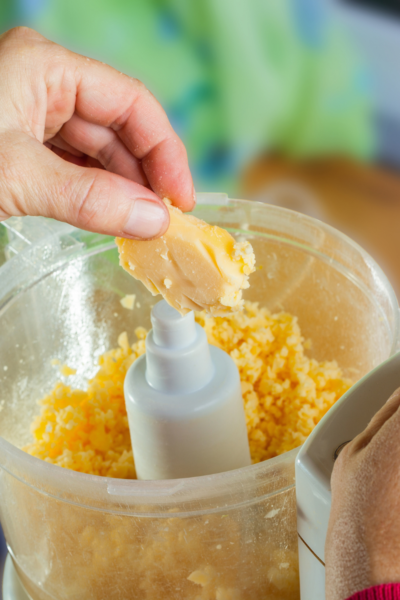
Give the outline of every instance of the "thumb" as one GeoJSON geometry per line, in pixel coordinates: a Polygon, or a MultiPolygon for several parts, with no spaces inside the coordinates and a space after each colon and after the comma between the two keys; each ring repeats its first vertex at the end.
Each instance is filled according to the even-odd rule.
{"type": "Polygon", "coordinates": [[[22,133],[22,138],[9,145],[2,168],[3,173],[0,179],[0,220],[8,217],[25,215],[50,217],[89,231],[135,239],[150,239],[160,236],[167,230],[169,223],[169,215],[167,207],[155,193],[135,182],[110,172],[100,169],[83,167],[66,162],[36,140],[22,133]]]}

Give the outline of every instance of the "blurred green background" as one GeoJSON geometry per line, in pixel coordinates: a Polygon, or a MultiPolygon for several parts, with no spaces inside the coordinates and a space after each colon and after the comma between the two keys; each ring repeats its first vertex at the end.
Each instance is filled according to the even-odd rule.
{"type": "Polygon", "coordinates": [[[33,27],[47,37],[75,51],[106,62],[143,81],[163,105],[174,127],[186,144],[197,190],[226,191],[235,196],[243,167],[264,152],[278,152],[283,156],[305,157],[330,154],[363,157],[370,156],[374,146],[371,119],[371,88],[368,72],[329,11],[329,3],[324,0],[190,0],[0,0],[0,32],[21,23],[33,27]]]}

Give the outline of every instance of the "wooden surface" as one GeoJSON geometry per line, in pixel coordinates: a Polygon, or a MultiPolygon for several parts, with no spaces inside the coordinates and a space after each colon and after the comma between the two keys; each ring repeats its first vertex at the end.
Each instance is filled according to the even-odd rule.
{"type": "Polygon", "coordinates": [[[242,198],[260,198],[268,195],[268,189],[279,184],[300,185],[305,190],[310,191],[315,200],[315,209],[311,213],[350,236],[366,249],[382,267],[400,298],[400,174],[376,166],[359,164],[344,160],[325,160],[305,162],[294,162],[274,157],[265,157],[255,162],[246,170],[242,179],[242,198]]]}

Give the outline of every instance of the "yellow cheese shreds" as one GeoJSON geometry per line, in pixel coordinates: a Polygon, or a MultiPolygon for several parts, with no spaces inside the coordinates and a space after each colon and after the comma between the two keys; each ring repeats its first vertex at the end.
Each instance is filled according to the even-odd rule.
{"type": "Polygon", "coordinates": [[[61,374],[65,376],[75,375],[76,373],[76,369],[72,368],[67,365],[62,365],[60,369],[61,374]]]}
{"type": "MultiPolygon", "coordinates": [[[[118,339],[119,347],[103,354],[99,359],[99,369],[94,378],[90,380],[86,391],[73,389],[59,382],[47,397],[40,400],[41,410],[31,427],[35,442],[24,448],[29,453],[48,462],[70,469],[86,473],[110,477],[131,479],[136,477],[133,459],[123,391],[123,384],[126,372],[134,360],[146,351],[143,337],[130,348],[127,335],[123,332],[118,339]]],[[[138,337],[144,336],[141,328],[138,337]]]]}
{"type": "MultiPolygon", "coordinates": [[[[224,317],[210,317],[198,312],[196,319],[205,329],[209,342],[229,353],[239,369],[251,452],[253,462],[259,462],[286,452],[300,445],[327,411],[351,385],[335,361],[320,363],[305,356],[305,345],[296,317],[287,313],[271,314],[266,308],[259,308],[258,304],[246,302],[244,310],[224,317]]],[[[118,339],[119,347],[103,354],[99,360],[99,371],[89,383],[86,391],[72,389],[59,382],[51,393],[40,401],[41,412],[32,425],[34,442],[23,449],[31,454],[59,466],[86,473],[119,478],[136,478],[123,393],[124,378],[128,368],[145,350],[146,329],[140,327],[135,331],[138,341],[130,347],[126,333],[121,334],[118,339]]]]}
{"type": "Polygon", "coordinates": [[[343,378],[343,374],[336,362],[319,362],[306,356],[304,347],[309,346],[302,337],[297,318],[287,313],[271,314],[266,308],[259,308],[258,304],[246,302],[244,311],[236,313],[224,318],[211,318],[198,315],[197,320],[205,329],[209,342],[228,352],[236,364],[240,373],[252,462],[260,462],[300,446],[327,411],[351,385],[351,381],[343,378]]]}

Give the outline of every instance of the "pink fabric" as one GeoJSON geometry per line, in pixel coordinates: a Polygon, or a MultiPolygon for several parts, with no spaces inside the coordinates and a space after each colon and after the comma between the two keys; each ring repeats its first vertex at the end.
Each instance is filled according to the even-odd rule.
{"type": "Polygon", "coordinates": [[[400,583],[395,583],[393,584],[387,584],[381,585],[367,589],[357,593],[352,596],[347,600],[400,600],[400,583]]]}

